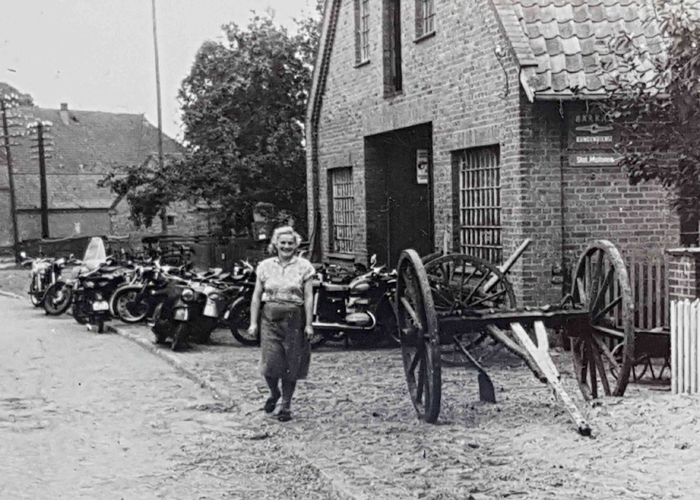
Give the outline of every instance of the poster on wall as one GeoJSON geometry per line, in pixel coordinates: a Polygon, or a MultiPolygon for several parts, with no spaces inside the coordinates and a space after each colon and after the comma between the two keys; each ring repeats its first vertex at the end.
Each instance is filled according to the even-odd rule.
{"type": "Polygon", "coordinates": [[[418,149],[416,157],[416,176],[417,184],[429,184],[429,149],[418,149]]]}

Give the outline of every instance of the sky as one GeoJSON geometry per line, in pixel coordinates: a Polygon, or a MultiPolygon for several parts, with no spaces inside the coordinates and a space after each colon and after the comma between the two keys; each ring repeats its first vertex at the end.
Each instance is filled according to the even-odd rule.
{"type": "MultiPolygon", "coordinates": [[[[4,5],[0,19],[0,80],[33,97],[36,105],[43,108],[58,109],[62,103],[67,103],[69,109],[123,113],[144,113],[152,124],[157,125],[157,101],[151,0],[0,0],[0,5],[4,5]]],[[[157,31],[161,89],[163,130],[170,137],[181,138],[177,93],[183,79],[188,75],[196,53],[204,41],[222,39],[221,25],[232,21],[245,27],[253,10],[261,14],[272,8],[276,22],[289,28],[293,27],[293,19],[313,15],[313,0],[156,0],[157,31]]]]}

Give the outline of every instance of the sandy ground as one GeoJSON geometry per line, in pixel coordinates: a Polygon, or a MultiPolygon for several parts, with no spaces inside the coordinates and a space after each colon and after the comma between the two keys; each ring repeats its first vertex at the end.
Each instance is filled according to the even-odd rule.
{"type": "MultiPolygon", "coordinates": [[[[591,439],[577,435],[572,422],[546,386],[537,381],[518,360],[501,355],[488,367],[497,389],[497,404],[481,403],[478,397],[477,373],[473,369],[443,368],[442,410],[437,426],[418,421],[407,394],[400,354],[398,349],[346,350],[339,346],[325,346],[314,352],[310,377],[300,383],[293,409],[296,419],[285,425],[264,417],[261,409],[266,396],[265,385],[257,373],[258,348],[241,347],[225,329],[215,331],[212,345],[194,347],[189,351],[171,354],[185,367],[225,391],[234,404],[229,418],[258,430],[265,443],[319,469],[339,489],[355,498],[462,499],[520,498],[525,499],[700,499],[700,398],[669,394],[667,386],[631,384],[624,398],[606,398],[591,406],[582,401],[573,378],[568,353],[557,351],[553,356],[569,392],[577,401],[594,431],[591,439]]],[[[152,335],[146,326],[119,326],[126,331],[152,342],[152,335]]],[[[218,447],[203,455],[217,458],[218,447]]],[[[227,446],[224,438],[216,446],[227,446]]]]}

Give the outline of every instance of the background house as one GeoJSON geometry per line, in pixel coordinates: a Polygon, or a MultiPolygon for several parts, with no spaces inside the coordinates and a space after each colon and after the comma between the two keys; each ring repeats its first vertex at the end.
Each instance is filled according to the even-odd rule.
{"type": "MultiPolygon", "coordinates": [[[[14,180],[18,228],[20,241],[44,237],[57,238],[80,235],[106,234],[114,231],[110,213],[115,201],[115,195],[106,188],[97,188],[97,182],[116,167],[142,164],[158,153],[158,130],[140,114],[110,113],[94,111],[73,111],[65,104],[58,110],[41,108],[33,106],[23,106],[12,111],[26,135],[14,141],[18,144],[12,148],[14,180]],[[42,178],[39,159],[37,129],[28,127],[38,121],[50,124],[44,127],[43,142],[46,153],[45,168],[46,204],[42,211],[41,186],[42,178]],[[47,220],[46,231],[42,230],[42,214],[47,220]]],[[[3,151],[0,161],[0,248],[11,249],[13,244],[11,225],[6,159],[3,151]]],[[[171,138],[163,136],[163,146],[165,154],[181,154],[181,146],[171,138]]]]}
{"type": "Polygon", "coordinates": [[[423,254],[442,248],[445,238],[451,250],[500,262],[528,237],[534,242],[510,275],[518,295],[525,303],[558,303],[569,271],[588,241],[606,237],[626,252],[658,252],[679,242],[679,220],[669,209],[666,191],[654,184],[631,186],[617,162],[615,149],[627,140],[595,110],[595,101],[605,97],[605,76],[619,68],[606,43],[617,33],[626,32],[634,42],[654,55],[662,49],[656,25],[643,23],[654,11],[646,0],[562,0],[553,2],[530,0],[327,0],[307,117],[307,167],[309,218],[324,260],[365,259],[373,253],[394,266],[402,250],[411,247],[423,254]]]}

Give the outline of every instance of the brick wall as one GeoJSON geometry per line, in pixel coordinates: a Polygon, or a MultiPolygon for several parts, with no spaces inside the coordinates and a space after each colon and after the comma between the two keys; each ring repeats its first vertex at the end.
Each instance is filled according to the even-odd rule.
{"type": "Polygon", "coordinates": [[[343,1],[337,28],[319,126],[320,204],[322,211],[322,240],[324,253],[328,253],[328,192],[326,171],[333,167],[352,166],[355,179],[356,213],[356,255],[364,256],[369,241],[385,228],[380,209],[386,202],[382,197],[383,173],[369,167],[375,160],[364,155],[379,155],[382,151],[365,149],[365,138],[397,129],[431,123],[433,128],[433,190],[436,245],[442,245],[443,231],[453,231],[451,151],[484,145],[501,144],[503,170],[512,169],[519,150],[517,103],[520,97],[517,70],[509,51],[502,61],[495,55],[496,45],[507,47],[507,42],[501,35],[494,15],[486,2],[453,0],[436,3],[436,36],[415,42],[414,2],[405,0],[401,2],[402,22],[403,93],[392,98],[384,98],[381,20],[383,2],[370,2],[370,63],[355,68],[355,21],[352,1],[343,1]],[[370,218],[368,209],[376,216],[370,218]]]}
{"type": "Polygon", "coordinates": [[[696,248],[690,249],[674,249],[668,250],[669,260],[667,275],[667,279],[669,290],[669,299],[678,301],[688,299],[692,301],[699,297],[700,285],[700,249],[696,248]]]}

